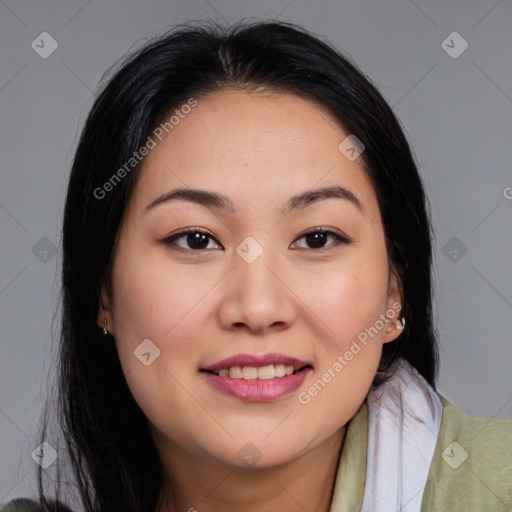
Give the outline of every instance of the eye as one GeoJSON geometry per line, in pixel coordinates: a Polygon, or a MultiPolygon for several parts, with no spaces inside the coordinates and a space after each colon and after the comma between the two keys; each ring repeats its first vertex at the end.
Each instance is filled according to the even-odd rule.
{"type": "Polygon", "coordinates": [[[297,240],[304,238],[307,244],[309,244],[313,247],[304,247],[307,249],[322,249],[329,246],[334,244],[325,245],[328,238],[331,237],[335,240],[335,246],[341,243],[349,244],[353,241],[332,231],[326,230],[322,228],[316,228],[302,234],[297,240]]]}
{"type": "MultiPolygon", "coordinates": [[[[198,228],[190,227],[192,228],[187,228],[177,233],[165,238],[159,241],[167,245],[173,245],[178,247],[181,249],[198,251],[199,250],[212,249],[208,247],[209,240],[215,240],[215,238],[208,232],[198,228]],[[176,242],[181,239],[185,239],[186,247],[176,242]]],[[[221,245],[217,242],[219,246],[221,245]]]]}
{"type": "MultiPolygon", "coordinates": [[[[159,241],[167,245],[174,245],[180,249],[191,250],[196,252],[216,247],[208,247],[210,241],[215,241],[218,247],[222,248],[221,244],[208,232],[199,228],[191,227],[174,234],[159,241]],[[184,238],[186,246],[176,242],[184,238]]],[[[332,231],[321,228],[315,228],[301,235],[297,240],[304,239],[309,246],[299,248],[314,249],[322,249],[333,245],[337,245],[342,243],[349,244],[353,241],[332,231]],[[326,245],[326,241],[331,237],[336,242],[326,245]]]]}

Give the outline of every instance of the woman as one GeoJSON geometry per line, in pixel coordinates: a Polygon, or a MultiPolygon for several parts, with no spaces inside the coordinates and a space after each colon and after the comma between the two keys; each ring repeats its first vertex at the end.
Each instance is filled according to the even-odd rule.
{"type": "MultiPolygon", "coordinates": [[[[243,23],[225,30],[212,24],[181,27],[152,42],[126,60],[102,90],[89,115],[75,157],[69,184],[63,231],[63,307],[60,370],[61,421],[79,498],[71,508],[91,511],[218,511],[479,510],[505,511],[511,507],[512,421],[469,418],[436,392],[437,350],[431,307],[431,229],[424,190],[408,144],[398,122],[379,92],[346,58],[299,27],[277,22],[243,23]]],[[[53,510],[45,501],[40,469],[41,509],[53,510]]]]}

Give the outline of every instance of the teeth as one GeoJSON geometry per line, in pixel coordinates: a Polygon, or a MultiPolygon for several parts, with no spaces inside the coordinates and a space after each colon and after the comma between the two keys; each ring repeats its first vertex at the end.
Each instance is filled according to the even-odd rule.
{"type": "Polygon", "coordinates": [[[231,367],[229,370],[229,377],[239,379],[243,378],[242,377],[242,368],[239,366],[234,366],[236,367],[231,367]]]}
{"type": "Polygon", "coordinates": [[[269,380],[274,378],[276,373],[274,365],[268,365],[263,367],[259,367],[257,370],[257,378],[264,380],[269,380]]]}
{"type": "Polygon", "coordinates": [[[291,365],[287,366],[280,364],[275,365],[271,364],[263,367],[237,366],[231,367],[228,369],[222,369],[218,371],[219,376],[224,377],[228,377],[238,379],[252,380],[256,379],[265,380],[270,380],[274,378],[283,378],[281,377],[292,375],[294,371],[294,367],[291,365]]]}
{"type": "Polygon", "coordinates": [[[242,367],[241,374],[242,374],[242,378],[245,379],[249,380],[250,379],[254,379],[258,378],[258,369],[254,367],[242,367]]]}

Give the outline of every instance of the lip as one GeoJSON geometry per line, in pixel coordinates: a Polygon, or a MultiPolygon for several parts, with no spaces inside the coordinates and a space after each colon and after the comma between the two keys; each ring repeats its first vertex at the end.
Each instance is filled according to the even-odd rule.
{"type": "Polygon", "coordinates": [[[233,397],[247,401],[258,402],[266,402],[276,400],[297,390],[303,383],[312,368],[308,366],[300,371],[288,376],[268,380],[252,379],[238,379],[227,377],[222,377],[213,373],[201,372],[205,379],[216,389],[233,397]]]}
{"type": "Polygon", "coordinates": [[[296,358],[277,353],[269,353],[261,356],[246,354],[239,354],[225,359],[203,368],[200,369],[203,370],[218,371],[222,369],[228,369],[234,366],[245,366],[258,367],[262,366],[282,364],[286,366],[293,366],[295,371],[296,370],[308,365],[313,366],[309,363],[296,358]]]}
{"type": "Polygon", "coordinates": [[[222,360],[211,365],[200,369],[202,375],[214,388],[233,397],[248,401],[258,401],[263,402],[276,400],[293,392],[301,386],[309,373],[313,369],[312,364],[293,357],[277,353],[269,353],[264,355],[239,354],[222,360]],[[295,372],[291,375],[267,380],[261,379],[237,379],[229,377],[224,377],[209,372],[217,372],[222,369],[228,369],[234,366],[246,366],[257,367],[266,366],[271,364],[278,365],[293,366],[295,372]]]}

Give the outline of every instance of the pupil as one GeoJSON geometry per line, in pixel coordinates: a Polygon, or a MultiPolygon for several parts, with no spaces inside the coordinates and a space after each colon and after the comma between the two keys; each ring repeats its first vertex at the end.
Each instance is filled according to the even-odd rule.
{"type": "MultiPolygon", "coordinates": [[[[189,245],[198,248],[205,248],[208,244],[208,236],[204,234],[195,232],[197,233],[189,234],[188,237],[189,245]]],[[[322,247],[325,242],[325,238],[326,234],[321,232],[317,232],[315,233],[311,233],[306,235],[308,242],[310,246],[318,247],[322,247]]]]}
{"type": "Polygon", "coordinates": [[[208,244],[207,235],[200,233],[196,233],[188,235],[188,241],[191,242],[190,245],[196,248],[203,248],[207,246],[208,244]]]}
{"type": "Polygon", "coordinates": [[[311,247],[311,245],[315,246],[315,244],[317,244],[316,246],[323,246],[323,242],[325,242],[324,237],[325,239],[325,233],[318,232],[316,233],[311,233],[307,235],[308,243],[311,247]]]}

